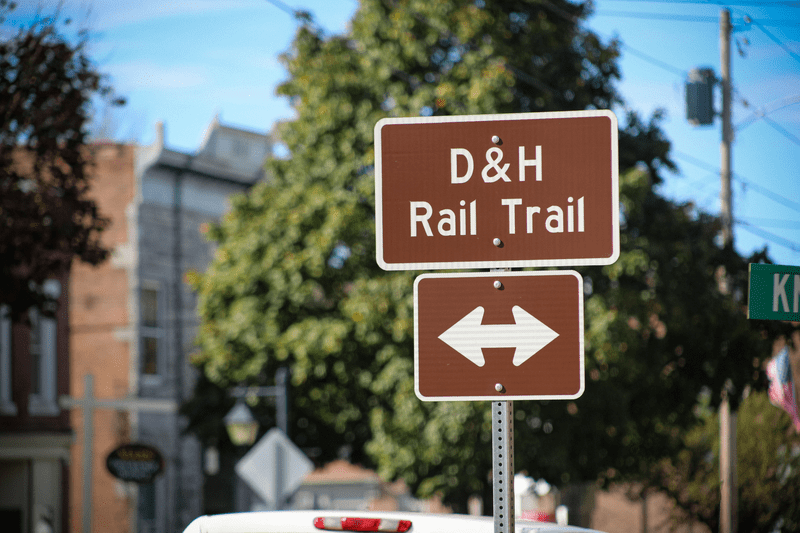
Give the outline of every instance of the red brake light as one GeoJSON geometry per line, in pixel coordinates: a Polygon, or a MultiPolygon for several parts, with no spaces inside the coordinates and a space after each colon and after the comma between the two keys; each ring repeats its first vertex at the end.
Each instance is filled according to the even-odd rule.
{"type": "Polygon", "coordinates": [[[408,532],[411,526],[411,521],[407,520],[397,520],[374,518],[342,517],[318,517],[314,519],[314,526],[318,529],[332,531],[373,532],[408,532]]]}
{"type": "Polygon", "coordinates": [[[374,532],[379,531],[380,519],[372,519],[350,518],[342,518],[341,521],[342,529],[346,531],[374,532]]]}

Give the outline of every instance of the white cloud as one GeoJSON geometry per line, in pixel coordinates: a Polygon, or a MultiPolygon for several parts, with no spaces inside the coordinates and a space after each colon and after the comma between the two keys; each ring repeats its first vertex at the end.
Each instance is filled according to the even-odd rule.
{"type": "Polygon", "coordinates": [[[129,24],[160,19],[171,16],[185,14],[209,13],[243,7],[252,7],[253,2],[245,0],[175,0],[171,1],[157,0],[140,0],[133,2],[125,2],[118,0],[94,0],[90,2],[80,1],[67,2],[66,10],[75,13],[79,20],[83,20],[81,16],[89,11],[88,27],[93,31],[106,31],[129,24]]]}
{"type": "Polygon", "coordinates": [[[206,67],[194,65],[166,65],[148,61],[134,61],[113,65],[107,65],[104,69],[111,77],[117,91],[122,93],[135,89],[183,89],[197,86],[208,83],[210,77],[206,67]]]}

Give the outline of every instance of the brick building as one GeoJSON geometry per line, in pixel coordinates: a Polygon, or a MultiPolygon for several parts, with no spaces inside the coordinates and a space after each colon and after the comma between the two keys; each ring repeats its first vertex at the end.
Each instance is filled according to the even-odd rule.
{"type": "MultiPolygon", "coordinates": [[[[85,375],[94,377],[93,396],[101,400],[120,398],[130,395],[130,367],[133,355],[129,349],[133,331],[131,321],[131,306],[128,298],[130,277],[126,253],[135,233],[125,220],[125,213],[135,196],[135,180],[134,165],[137,147],[116,144],[97,144],[92,147],[93,163],[91,193],[103,215],[112,221],[103,235],[103,244],[112,251],[111,259],[96,267],[80,263],[73,264],[69,288],[70,342],[71,362],[70,394],[74,398],[86,398],[85,375]]],[[[71,457],[70,484],[70,532],[113,529],[120,532],[130,531],[131,515],[130,506],[135,494],[117,482],[106,470],[105,457],[118,445],[131,437],[127,413],[108,409],[95,409],[91,414],[75,407],[71,412],[71,423],[75,436],[71,457]],[[84,464],[84,415],[90,415],[94,428],[89,453],[92,459],[91,465],[84,464]],[[87,493],[92,495],[90,502],[83,501],[87,493]],[[84,479],[87,472],[91,472],[90,481],[84,479]]]]}
{"type": "Polygon", "coordinates": [[[69,384],[68,349],[68,316],[66,302],[67,273],[63,273],[46,281],[43,289],[58,300],[53,317],[32,308],[25,317],[13,321],[6,306],[0,306],[0,522],[3,530],[12,533],[60,533],[65,531],[68,508],[67,485],[71,438],[68,414],[60,409],[58,402],[60,396],[67,393],[69,384]]]}

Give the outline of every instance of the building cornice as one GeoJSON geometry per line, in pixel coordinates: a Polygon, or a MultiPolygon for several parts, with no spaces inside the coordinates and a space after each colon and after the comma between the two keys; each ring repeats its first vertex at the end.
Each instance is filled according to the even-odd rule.
{"type": "Polygon", "coordinates": [[[69,462],[70,456],[70,447],[73,443],[75,437],[70,433],[44,432],[33,432],[29,433],[8,433],[0,434],[0,459],[62,459],[69,462]]]}

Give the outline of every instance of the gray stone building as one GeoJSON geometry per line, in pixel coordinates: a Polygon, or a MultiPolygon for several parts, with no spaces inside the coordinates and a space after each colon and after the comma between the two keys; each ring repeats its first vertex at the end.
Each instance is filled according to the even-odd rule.
{"type": "MultiPolygon", "coordinates": [[[[179,404],[191,395],[194,383],[193,371],[188,361],[197,329],[196,297],[184,280],[185,271],[193,269],[203,273],[211,260],[214,251],[202,234],[202,224],[219,219],[228,209],[230,195],[244,191],[265,177],[263,168],[265,159],[271,154],[272,146],[269,136],[221,125],[216,118],[210,126],[199,150],[193,155],[166,149],[161,126],[155,143],[141,150],[135,170],[140,188],[135,217],[138,232],[137,291],[140,321],[138,331],[138,355],[135,368],[139,397],[173,399],[179,404]]],[[[177,415],[140,412],[134,432],[139,442],[156,445],[162,449],[166,465],[164,474],[151,485],[140,485],[138,497],[138,531],[142,533],[179,531],[202,511],[203,479],[200,444],[193,437],[181,436],[183,421],[177,415]]]]}

